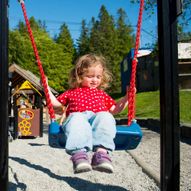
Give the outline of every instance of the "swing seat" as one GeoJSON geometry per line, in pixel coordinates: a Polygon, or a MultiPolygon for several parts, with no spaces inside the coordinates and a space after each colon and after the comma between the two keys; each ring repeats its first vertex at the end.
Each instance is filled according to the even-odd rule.
{"type": "Polygon", "coordinates": [[[136,148],[139,144],[142,138],[142,132],[140,126],[135,122],[131,122],[133,123],[129,126],[125,125],[117,125],[117,131],[116,136],[114,140],[116,148],[114,149],[117,150],[131,150],[136,148]]]}
{"type": "Polygon", "coordinates": [[[49,126],[49,130],[48,134],[49,132],[48,141],[50,146],[54,148],[65,148],[66,138],[62,128],[61,127],[57,122],[51,122],[49,126]]]}
{"type": "MultiPolygon", "coordinates": [[[[117,131],[116,136],[114,140],[116,148],[116,150],[131,150],[136,148],[140,142],[142,138],[142,132],[140,126],[135,122],[131,122],[133,123],[129,126],[125,125],[117,125],[117,131]]],[[[57,122],[52,122],[49,126],[49,145],[54,148],[65,148],[66,138],[64,133],[62,129],[57,122]]]]}

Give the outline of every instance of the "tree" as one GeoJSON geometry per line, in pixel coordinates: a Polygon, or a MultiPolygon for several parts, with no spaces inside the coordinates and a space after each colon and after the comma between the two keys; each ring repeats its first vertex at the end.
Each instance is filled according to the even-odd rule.
{"type": "Polygon", "coordinates": [[[33,51],[29,38],[26,38],[26,35],[22,35],[17,29],[13,31],[10,31],[9,34],[9,62],[10,64],[15,63],[19,65],[25,69],[29,69],[30,68],[32,73],[37,73],[37,71],[36,67],[32,67],[35,62],[34,54],[33,51]]]}
{"type": "MultiPolygon", "coordinates": [[[[33,51],[28,33],[26,25],[21,21],[20,21],[17,26],[17,28],[12,31],[10,31],[9,36],[9,59],[10,63],[14,63],[18,64],[22,67],[26,69],[31,68],[31,71],[36,74],[38,70],[36,67],[32,67],[35,62],[34,52],[33,51]]],[[[33,32],[33,35],[36,36],[35,33],[40,34],[47,34],[43,25],[43,28],[39,21],[38,22],[33,18],[35,17],[31,17],[29,20],[31,28],[33,32]]]]}
{"type": "Polygon", "coordinates": [[[82,21],[81,33],[79,39],[77,40],[78,50],[78,56],[83,55],[89,52],[90,51],[89,44],[89,30],[87,26],[86,27],[86,22],[87,21],[83,20],[82,21]]]}
{"type": "Polygon", "coordinates": [[[71,56],[73,58],[75,51],[72,38],[71,39],[71,35],[66,24],[64,23],[65,24],[61,25],[60,30],[60,32],[56,40],[57,43],[61,45],[62,45],[63,51],[65,53],[69,53],[71,56]]]}
{"type": "Polygon", "coordinates": [[[99,38],[99,32],[98,27],[99,21],[96,21],[94,17],[92,17],[91,22],[90,26],[91,25],[90,33],[89,42],[89,46],[90,52],[98,52],[98,50],[99,44],[98,46],[99,38]]]}
{"type": "MultiPolygon", "coordinates": [[[[56,42],[59,47],[60,51],[58,53],[60,54],[59,58],[63,59],[62,60],[59,64],[57,62],[57,73],[58,73],[63,76],[60,76],[56,74],[55,75],[55,81],[60,81],[60,83],[64,88],[68,87],[68,77],[71,67],[72,69],[74,58],[75,60],[76,52],[76,51],[74,47],[73,41],[71,37],[70,33],[66,24],[64,23],[60,28],[60,32],[57,38],[56,37],[56,42]],[[64,79],[62,82],[61,79],[64,79]]],[[[62,88],[59,90],[61,91],[64,89],[62,88]]]]}
{"type": "Polygon", "coordinates": [[[117,28],[118,46],[117,52],[118,50],[118,55],[122,58],[127,55],[127,54],[134,45],[134,39],[133,30],[130,24],[126,24],[126,20],[127,16],[125,11],[124,10],[120,8],[117,13],[118,13],[117,28]]]}
{"type": "MultiPolygon", "coordinates": [[[[36,21],[34,17],[30,17],[29,19],[30,27],[33,29],[31,30],[38,31],[44,31],[45,33],[46,29],[46,25],[44,21],[43,23],[41,20],[36,21]]],[[[22,35],[28,35],[27,27],[26,26],[24,22],[20,21],[19,22],[16,28],[22,35]]]]}
{"type": "MultiPolygon", "coordinates": [[[[33,34],[37,47],[40,58],[43,65],[44,70],[49,79],[49,85],[56,89],[58,92],[63,91],[68,88],[68,73],[71,68],[72,64],[72,55],[70,50],[68,47],[67,52],[63,52],[63,45],[55,42],[49,35],[44,28],[39,25],[35,20],[31,26],[33,34]]],[[[24,26],[26,26],[20,22],[18,28],[10,32],[9,43],[9,57],[10,63],[15,63],[19,65],[24,69],[29,70],[38,76],[40,75],[39,72],[34,54],[28,33],[27,34],[24,26]]]]}

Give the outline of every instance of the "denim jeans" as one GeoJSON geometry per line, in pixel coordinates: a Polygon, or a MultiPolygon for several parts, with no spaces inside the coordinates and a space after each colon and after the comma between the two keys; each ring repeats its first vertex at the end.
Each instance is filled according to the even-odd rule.
{"type": "Polygon", "coordinates": [[[71,154],[79,150],[83,150],[83,149],[87,151],[92,150],[96,147],[103,147],[111,151],[115,149],[114,138],[116,134],[116,123],[114,118],[112,114],[108,112],[99,112],[95,113],[91,111],[87,111],[83,112],[74,112],[70,114],[66,120],[63,125],[63,129],[65,133],[66,137],[66,144],[65,148],[67,153],[71,154]]]}

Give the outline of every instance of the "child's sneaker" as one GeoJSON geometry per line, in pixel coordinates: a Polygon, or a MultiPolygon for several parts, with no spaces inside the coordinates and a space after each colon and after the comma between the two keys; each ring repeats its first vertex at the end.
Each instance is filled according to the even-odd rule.
{"type": "Polygon", "coordinates": [[[112,162],[108,154],[103,152],[98,152],[94,153],[92,160],[92,163],[91,164],[93,169],[96,170],[103,172],[112,173],[113,173],[113,167],[111,163],[112,163],[112,162]]]}
{"type": "Polygon", "coordinates": [[[79,173],[84,172],[91,171],[91,169],[92,169],[88,159],[88,157],[87,153],[83,151],[78,151],[80,152],[76,152],[71,158],[71,159],[73,163],[73,164],[74,173],[79,173]]]}

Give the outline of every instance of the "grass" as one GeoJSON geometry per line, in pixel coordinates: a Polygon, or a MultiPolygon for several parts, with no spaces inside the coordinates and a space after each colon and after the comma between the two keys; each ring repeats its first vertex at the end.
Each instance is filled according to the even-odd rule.
{"type": "MultiPolygon", "coordinates": [[[[160,117],[160,106],[159,91],[152,91],[154,92],[149,92],[137,93],[136,96],[136,118],[150,118],[159,119],[160,117]]],[[[179,107],[180,113],[180,122],[185,123],[191,123],[191,91],[182,91],[182,89],[179,93],[180,100],[179,98],[180,105],[179,107]]],[[[116,117],[125,118],[127,117],[127,109],[124,110],[124,111],[117,115],[116,116],[116,117]]],[[[120,99],[121,96],[119,95],[115,95],[115,99],[117,100],[120,99]]]]}

